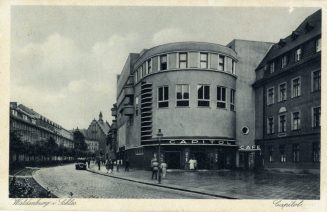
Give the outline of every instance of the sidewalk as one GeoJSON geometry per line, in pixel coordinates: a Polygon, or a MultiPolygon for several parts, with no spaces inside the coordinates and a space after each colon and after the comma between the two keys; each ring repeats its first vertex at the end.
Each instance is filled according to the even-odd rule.
{"type": "Polygon", "coordinates": [[[121,179],[157,186],[165,187],[178,190],[187,191],[225,198],[248,199],[320,199],[320,177],[315,175],[272,173],[263,172],[259,173],[240,171],[231,171],[227,170],[219,171],[191,172],[168,172],[165,179],[162,180],[160,185],[156,180],[151,180],[151,172],[149,171],[131,169],[129,172],[125,172],[122,166],[119,172],[114,171],[113,173],[107,174],[104,165],[99,172],[96,165],[91,164],[89,171],[121,179]]]}

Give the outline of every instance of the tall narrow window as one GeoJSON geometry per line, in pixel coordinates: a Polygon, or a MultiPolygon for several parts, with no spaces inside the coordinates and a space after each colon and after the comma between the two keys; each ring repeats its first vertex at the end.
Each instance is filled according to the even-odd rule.
{"type": "Polygon", "coordinates": [[[270,88],[267,90],[267,105],[275,104],[274,103],[274,87],[270,88]]]}
{"type": "Polygon", "coordinates": [[[293,79],[292,82],[292,98],[295,97],[297,97],[301,95],[301,81],[300,77],[293,79]]]}
{"type": "Polygon", "coordinates": [[[135,115],[138,116],[139,108],[139,97],[135,97],[135,115]]]}
{"type": "Polygon", "coordinates": [[[285,133],[286,131],[286,115],[280,115],[279,118],[279,133],[285,133]]]}
{"type": "Polygon", "coordinates": [[[147,64],[146,62],[147,66],[147,73],[150,74],[152,73],[152,59],[147,60],[147,64]]]}
{"type": "Polygon", "coordinates": [[[287,97],[286,94],[287,96],[287,84],[285,83],[283,83],[279,85],[279,96],[278,94],[279,98],[279,101],[285,101],[287,97]]]}
{"type": "Polygon", "coordinates": [[[208,68],[208,53],[200,53],[200,68],[208,68]]]}
{"type": "Polygon", "coordinates": [[[270,163],[274,162],[274,147],[273,146],[269,146],[268,149],[269,157],[269,161],[270,163]]]}
{"type": "Polygon", "coordinates": [[[300,48],[298,48],[295,53],[295,60],[296,62],[300,60],[301,60],[302,56],[302,49],[300,48]]]}
{"type": "Polygon", "coordinates": [[[179,68],[187,68],[187,53],[186,52],[184,53],[179,53],[179,68]]]}
{"type": "Polygon", "coordinates": [[[189,85],[185,84],[181,85],[176,85],[176,106],[189,106],[189,85]]]}
{"type": "Polygon", "coordinates": [[[314,143],[312,143],[312,161],[315,163],[319,163],[320,161],[320,143],[316,142],[314,143]]]}
{"type": "Polygon", "coordinates": [[[312,91],[319,91],[321,88],[321,71],[320,70],[312,72],[312,91]]]}
{"type": "Polygon", "coordinates": [[[312,115],[312,119],[313,125],[311,126],[315,127],[313,128],[320,127],[320,121],[321,111],[321,107],[315,107],[314,109],[313,107],[312,115]]]}
{"type": "Polygon", "coordinates": [[[138,75],[140,81],[142,78],[142,71],[140,66],[138,69],[138,75]]]}
{"type": "Polygon", "coordinates": [[[230,96],[230,109],[231,111],[235,111],[236,110],[235,105],[235,92],[237,92],[233,89],[231,89],[230,96]]]}
{"type": "Polygon", "coordinates": [[[282,58],[282,68],[285,68],[288,64],[288,55],[284,55],[282,58]]]}
{"type": "Polygon", "coordinates": [[[292,158],[294,163],[299,162],[300,160],[300,148],[299,144],[293,144],[292,147],[292,154],[293,158],[292,158]]]}
{"type": "Polygon", "coordinates": [[[316,52],[320,52],[321,50],[321,38],[318,38],[316,41],[316,52]]]}
{"type": "Polygon", "coordinates": [[[163,87],[158,87],[158,107],[161,108],[168,107],[169,105],[169,91],[168,86],[161,86],[163,87]]]}
{"type": "Polygon", "coordinates": [[[209,107],[210,105],[210,86],[208,85],[198,85],[198,106],[202,106],[209,107]]]}
{"type": "Polygon", "coordinates": [[[298,130],[302,127],[300,127],[301,121],[300,116],[300,112],[293,112],[292,115],[292,130],[298,130]]]}
{"type": "Polygon", "coordinates": [[[274,73],[275,69],[275,64],[273,61],[270,65],[270,73],[274,73]]]}
{"type": "Polygon", "coordinates": [[[232,74],[235,74],[236,72],[236,63],[233,59],[232,61],[232,74]]]}
{"type": "Polygon", "coordinates": [[[135,71],[134,73],[135,85],[138,81],[138,71],[135,71]]]}
{"type": "Polygon", "coordinates": [[[143,68],[143,65],[140,67],[142,72],[142,76],[144,77],[148,74],[146,74],[146,70],[147,69],[143,68]]]}
{"type": "Polygon", "coordinates": [[[274,118],[273,117],[269,117],[267,121],[267,134],[273,134],[274,132],[274,118]]]}
{"type": "Polygon", "coordinates": [[[220,108],[226,108],[226,89],[225,87],[217,86],[217,107],[220,108]]]}
{"type": "Polygon", "coordinates": [[[160,58],[160,70],[167,70],[167,55],[161,55],[160,58]]]}
{"type": "Polygon", "coordinates": [[[280,161],[281,163],[285,163],[286,161],[285,146],[286,145],[281,145],[279,146],[280,154],[280,161]]]}
{"type": "Polygon", "coordinates": [[[225,69],[225,56],[221,55],[219,55],[219,59],[218,68],[219,71],[224,71],[225,69]]]}

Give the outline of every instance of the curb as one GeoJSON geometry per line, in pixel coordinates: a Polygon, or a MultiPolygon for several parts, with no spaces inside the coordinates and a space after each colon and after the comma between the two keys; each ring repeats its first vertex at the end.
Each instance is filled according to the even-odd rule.
{"type": "Polygon", "coordinates": [[[118,179],[127,181],[134,182],[147,185],[159,187],[166,188],[174,190],[182,191],[186,192],[193,193],[210,196],[222,198],[227,199],[239,199],[237,198],[228,196],[213,194],[205,192],[191,190],[183,188],[180,188],[172,186],[159,184],[150,183],[138,180],[131,179],[127,178],[120,177],[109,175],[102,173],[97,172],[92,170],[87,169],[86,171],[90,171],[89,172],[105,176],[118,179]]]}
{"type": "MultiPolygon", "coordinates": [[[[36,180],[34,176],[36,171],[32,173],[32,177],[35,182],[41,187],[45,190],[48,191],[48,189],[47,189],[36,180]]],[[[55,195],[54,192],[50,191],[50,194],[53,195],[53,198],[59,198],[58,195],[55,195]]]]}

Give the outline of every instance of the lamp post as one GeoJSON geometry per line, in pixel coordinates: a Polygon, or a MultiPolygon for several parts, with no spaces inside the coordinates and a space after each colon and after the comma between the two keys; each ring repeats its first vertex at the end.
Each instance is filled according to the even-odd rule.
{"type": "Polygon", "coordinates": [[[163,136],[163,132],[162,134],[161,129],[158,129],[157,138],[158,136],[158,165],[159,163],[158,172],[158,182],[160,185],[161,181],[161,151],[160,147],[161,139],[163,136]]]}

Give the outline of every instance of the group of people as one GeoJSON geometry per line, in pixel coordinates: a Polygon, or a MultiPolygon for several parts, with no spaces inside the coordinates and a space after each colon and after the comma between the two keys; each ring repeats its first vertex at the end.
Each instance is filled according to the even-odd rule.
{"type": "Polygon", "coordinates": [[[151,161],[151,165],[152,175],[151,179],[153,180],[153,179],[157,180],[159,176],[160,179],[161,177],[164,178],[166,177],[167,169],[167,163],[164,162],[164,161],[159,164],[159,163],[155,156],[151,161]]]}
{"type": "MultiPolygon", "coordinates": [[[[110,158],[109,158],[105,160],[104,164],[107,171],[107,173],[113,173],[114,170],[116,170],[116,172],[119,172],[120,167],[123,166],[123,160],[121,159],[116,159],[114,160],[110,158]]],[[[125,171],[129,171],[129,168],[130,164],[128,159],[126,159],[124,163],[125,167],[125,171]]],[[[98,170],[101,170],[101,160],[99,159],[98,158],[96,162],[98,166],[98,170]]]]}

